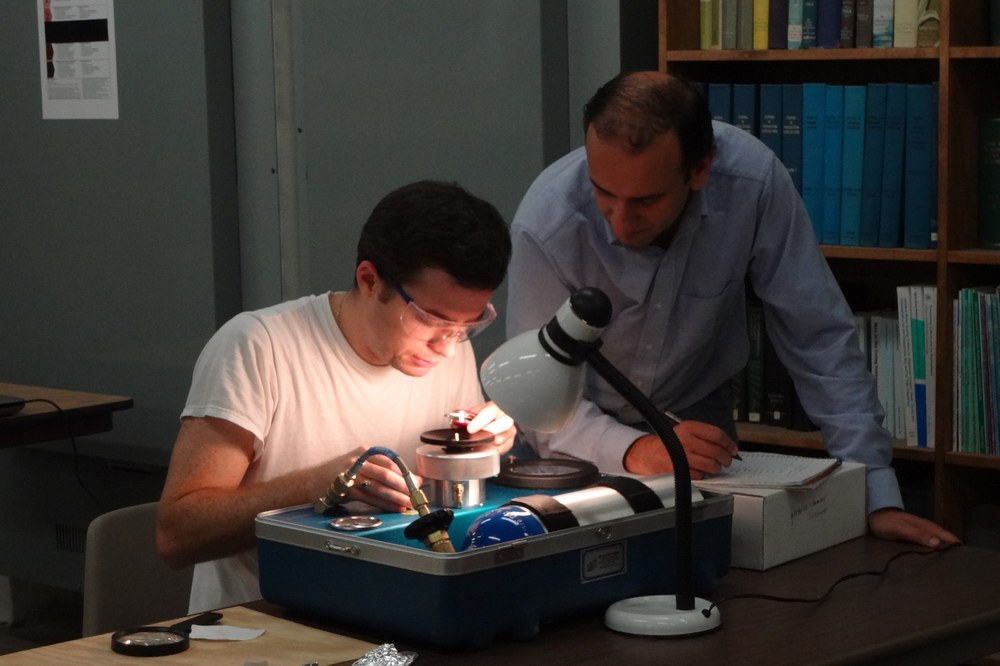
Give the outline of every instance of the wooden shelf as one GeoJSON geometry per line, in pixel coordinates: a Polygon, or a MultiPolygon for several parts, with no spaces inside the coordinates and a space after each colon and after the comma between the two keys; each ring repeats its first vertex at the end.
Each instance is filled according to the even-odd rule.
{"type": "MultiPolygon", "coordinates": [[[[787,83],[822,82],[861,85],[872,82],[937,83],[939,94],[937,197],[938,250],[825,246],[821,249],[855,309],[895,308],[895,287],[906,284],[933,283],[938,286],[938,318],[935,400],[937,408],[934,436],[939,448],[932,450],[910,448],[897,441],[893,458],[925,465],[933,480],[934,518],[961,534],[964,510],[983,502],[1000,503],[1000,458],[950,452],[953,426],[952,300],[961,288],[981,284],[1000,284],[1000,249],[977,248],[978,190],[978,118],[985,113],[1000,113],[1000,46],[986,46],[987,3],[962,0],[940,0],[941,47],[912,49],[878,48],[781,50],[699,50],[699,3],[689,0],[660,0],[659,23],[660,50],[658,61],[664,70],[698,82],[787,83]]],[[[790,451],[817,452],[824,451],[821,435],[741,422],[737,427],[741,440],[790,451]]]]}
{"type": "Polygon", "coordinates": [[[951,452],[945,453],[945,464],[952,466],[981,469],[1000,470],[1000,457],[965,453],[951,452]]]}
{"type": "Polygon", "coordinates": [[[936,60],[939,56],[937,48],[902,48],[896,49],[870,48],[860,49],[808,49],[786,50],[684,50],[670,51],[664,56],[666,60],[673,62],[730,62],[752,61],[771,62],[794,61],[814,61],[819,62],[873,60],[881,61],[890,60],[936,60]]]}
{"type": "Polygon", "coordinates": [[[948,52],[948,57],[952,59],[1000,59],[1000,47],[992,46],[966,46],[962,47],[952,47],[948,52]]]}
{"type": "MultiPolygon", "coordinates": [[[[825,451],[825,445],[819,431],[799,431],[773,426],[753,423],[739,422],[736,426],[738,435],[741,442],[756,444],[761,444],[793,450],[810,451],[825,451]]],[[[933,463],[935,459],[935,451],[910,447],[902,441],[896,440],[893,446],[893,459],[922,461],[928,463],[933,463]]]]}
{"type": "Polygon", "coordinates": [[[968,250],[957,250],[949,251],[947,255],[947,260],[949,264],[965,264],[994,265],[1000,264],[1000,250],[978,249],[970,249],[968,250]]]}
{"type": "Polygon", "coordinates": [[[899,248],[886,248],[824,245],[820,247],[825,257],[832,258],[845,258],[883,261],[916,262],[933,263],[937,261],[937,250],[919,250],[899,248]]]}

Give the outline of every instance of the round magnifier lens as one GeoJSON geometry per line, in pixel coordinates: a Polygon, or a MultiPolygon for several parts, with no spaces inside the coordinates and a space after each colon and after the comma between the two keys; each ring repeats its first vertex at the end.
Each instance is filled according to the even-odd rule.
{"type": "Polygon", "coordinates": [[[117,631],[112,636],[112,650],[117,653],[133,656],[160,656],[180,653],[189,647],[189,638],[186,633],[166,627],[136,627],[117,631]]]}

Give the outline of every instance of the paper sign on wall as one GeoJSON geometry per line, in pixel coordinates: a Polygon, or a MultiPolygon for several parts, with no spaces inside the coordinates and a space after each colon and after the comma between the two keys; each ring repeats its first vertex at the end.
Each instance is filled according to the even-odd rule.
{"type": "Polygon", "coordinates": [[[113,0],[38,0],[38,12],[42,109],[44,119],[118,119],[118,100],[113,0]]]}

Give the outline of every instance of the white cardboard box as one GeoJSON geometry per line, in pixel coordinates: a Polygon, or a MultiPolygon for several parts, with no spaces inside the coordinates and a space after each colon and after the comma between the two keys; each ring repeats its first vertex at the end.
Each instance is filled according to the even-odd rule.
{"type": "Polygon", "coordinates": [[[843,462],[821,485],[809,490],[751,489],[725,489],[734,497],[731,565],[735,567],[763,570],[865,534],[866,528],[866,497],[865,466],[858,463],[843,462]]]}

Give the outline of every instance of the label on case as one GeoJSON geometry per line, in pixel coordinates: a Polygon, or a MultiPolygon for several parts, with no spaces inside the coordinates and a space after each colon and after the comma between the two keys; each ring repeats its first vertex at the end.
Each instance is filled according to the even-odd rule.
{"type": "Polygon", "coordinates": [[[581,582],[586,583],[626,573],[627,569],[626,542],[620,542],[612,544],[588,549],[581,551],[581,582]]]}

